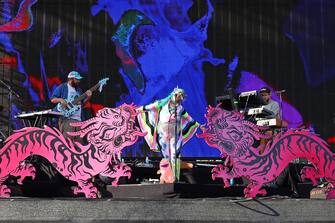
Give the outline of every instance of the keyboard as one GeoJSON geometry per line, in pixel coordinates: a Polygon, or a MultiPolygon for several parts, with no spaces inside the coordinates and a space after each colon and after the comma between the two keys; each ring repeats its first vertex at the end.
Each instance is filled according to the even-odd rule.
{"type": "Polygon", "coordinates": [[[61,112],[50,110],[52,109],[48,109],[48,110],[39,111],[29,112],[25,112],[17,115],[13,117],[23,119],[28,119],[35,118],[37,116],[43,116],[52,118],[55,117],[63,116],[61,112]]]}
{"type": "Polygon", "coordinates": [[[39,111],[29,112],[22,113],[15,116],[14,117],[22,120],[25,127],[42,127],[48,123],[49,123],[49,120],[53,118],[58,118],[64,115],[60,112],[51,110],[52,109],[48,109],[48,110],[39,111]]]}
{"type": "Polygon", "coordinates": [[[267,126],[271,127],[280,126],[280,125],[279,121],[275,118],[270,118],[272,119],[263,119],[257,120],[256,125],[261,126],[267,126]]]}
{"type": "Polygon", "coordinates": [[[241,92],[239,95],[239,97],[247,97],[257,95],[257,90],[252,90],[254,91],[241,92]]]}
{"type": "Polygon", "coordinates": [[[246,115],[250,115],[265,116],[263,117],[273,115],[273,112],[266,108],[262,106],[260,107],[247,109],[249,110],[247,111],[246,115]]]}

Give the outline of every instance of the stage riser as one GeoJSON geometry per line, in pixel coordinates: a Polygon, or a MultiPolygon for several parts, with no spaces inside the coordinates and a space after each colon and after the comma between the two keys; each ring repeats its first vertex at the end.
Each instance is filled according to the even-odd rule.
{"type": "MultiPolygon", "coordinates": [[[[188,184],[178,183],[176,184],[151,184],[147,185],[143,184],[135,184],[121,185],[117,187],[107,186],[107,191],[112,194],[113,198],[123,199],[140,198],[138,199],[171,198],[175,197],[184,198],[204,198],[227,197],[244,197],[243,191],[246,186],[232,186],[224,189],[222,185],[208,184],[188,184]]],[[[266,187],[267,195],[268,196],[278,195],[283,196],[291,196],[291,192],[288,187],[274,188],[266,187]]],[[[301,198],[310,198],[310,190],[314,187],[309,183],[305,183],[303,184],[298,184],[297,187],[299,194],[301,198]]]]}

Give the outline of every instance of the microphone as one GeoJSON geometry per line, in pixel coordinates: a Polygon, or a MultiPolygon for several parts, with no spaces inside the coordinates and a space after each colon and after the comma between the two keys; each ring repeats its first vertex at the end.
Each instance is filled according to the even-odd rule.
{"type": "Polygon", "coordinates": [[[277,94],[285,93],[287,91],[284,89],[282,90],[276,91],[277,94]]]}

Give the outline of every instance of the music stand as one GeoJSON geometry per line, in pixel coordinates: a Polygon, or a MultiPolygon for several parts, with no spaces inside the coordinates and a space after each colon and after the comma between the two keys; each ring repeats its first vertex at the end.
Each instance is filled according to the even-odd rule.
{"type": "Polygon", "coordinates": [[[264,103],[260,96],[258,91],[254,90],[255,91],[244,92],[240,93],[238,99],[240,108],[244,108],[244,112],[246,112],[246,109],[249,108],[253,108],[261,106],[264,103]]]}

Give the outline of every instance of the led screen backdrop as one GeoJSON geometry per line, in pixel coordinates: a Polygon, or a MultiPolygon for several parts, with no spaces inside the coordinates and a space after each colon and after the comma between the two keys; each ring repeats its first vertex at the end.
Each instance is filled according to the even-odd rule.
{"type": "MultiPolygon", "coordinates": [[[[87,89],[105,77],[111,78],[101,94],[95,93],[90,103],[86,105],[86,113],[92,114],[104,106],[115,107],[125,102],[140,105],[148,104],[167,95],[177,85],[187,92],[186,109],[198,122],[203,123],[207,105],[215,105],[215,96],[226,94],[228,88],[232,88],[236,92],[240,92],[258,89],[263,86],[268,86],[274,91],[285,90],[283,97],[283,118],[288,121],[290,127],[303,127],[312,128],[332,144],[334,133],[334,65],[335,57],[334,53],[335,1],[329,0],[156,0],[0,0],[0,77],[9,83],[20,95],[20,99],[14,98],[11,108],[5,88],[1,87],[1,130],[5,131],[8,124],[8,112],[11,110],[12,128],[19,128],[23,125],[12,117],[19,112],[51,108],[49,99],[54,88],[66,79],[67,73],[72,70],[78,70],[86,79],[82,83],[82,88],[87,89]]],[[[195,137],[184,147],[183,156],[200,157],[218,156],[217,151],[208,147],[203,141],[195,137]]],[[[126,156],[152,156],[143,140],[135,146],[126,150],[126,156]]],[[[278,95],[274,94],[274,99],[279,100],[278,95]]]]}

